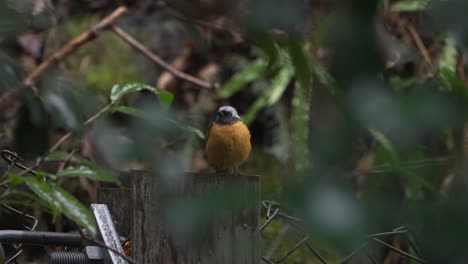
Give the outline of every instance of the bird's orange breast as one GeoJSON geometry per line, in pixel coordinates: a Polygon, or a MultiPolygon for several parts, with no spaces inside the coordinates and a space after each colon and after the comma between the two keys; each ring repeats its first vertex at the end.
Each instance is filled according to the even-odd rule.
{"type": "Polygon", "coordinates": [[[246,161],[250,153],[251,149],[250,137],[251,137],[249,130],[243,122],[238,122],[231,125],[221,125],[213,124],[209,132],[205,149],[209,163],[218,171],[232,171],[232,169],[240,165],[246,161]]]}

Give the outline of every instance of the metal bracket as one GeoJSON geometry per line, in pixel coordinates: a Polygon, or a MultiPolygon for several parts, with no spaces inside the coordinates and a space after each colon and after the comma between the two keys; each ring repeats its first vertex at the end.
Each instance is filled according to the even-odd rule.
{"type": "MultiPolygon", "coordinates": [[[[103,204],[90,204],[94,215],[101,234],[102,238],[106,245],[115,249],[120,253],[125,254],[121,245],[120,240],[115,228],[109,211],[107,205],[103,204]]],[[[128,262],[120,256],[112,251],[108,250],[110,256],[113,264],[127,264],[128,262]]]]}

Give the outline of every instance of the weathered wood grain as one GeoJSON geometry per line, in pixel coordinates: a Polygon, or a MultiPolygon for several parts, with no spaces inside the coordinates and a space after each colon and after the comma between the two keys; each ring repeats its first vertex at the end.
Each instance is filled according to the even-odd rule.
{"type": "Polygon", "coordinates": [[[185,173],[177,179],[164,180],[155,175],[151,175],[147,172],[132,171],[132,198],[133,206],[132,247],[133,257],[138,263],[147,264],[151,263],[162,264],[226,264],[258,264],[260,261],[258,223],[260,214],[259,177],[251,176],[220,175],[209,173],[185,173]]]}
{"type": "Polygon", "coordinates": [[[128,238],[132,231],[132,216],[133,212],[132,195],[132,189],[128,188],[99,188],[97,193],[97,197],[98,203],[106,204],[108,207],[112,217],[117,233],[121,236],[128,238]]]}

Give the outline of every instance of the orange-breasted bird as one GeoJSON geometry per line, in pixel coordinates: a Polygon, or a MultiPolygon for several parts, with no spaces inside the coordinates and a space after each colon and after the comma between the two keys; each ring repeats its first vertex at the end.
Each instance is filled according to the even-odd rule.
{"type": "Polygon", "coordinates": [[[250,132],[247,126],[243,122],[235,108],[230,106],[221,106],[217,112],[217,116],[208,133],[205,149],[209,164],[213,166],[218,173],[236,173],[239,166],[246,161],[251,151],[250,132]]]}

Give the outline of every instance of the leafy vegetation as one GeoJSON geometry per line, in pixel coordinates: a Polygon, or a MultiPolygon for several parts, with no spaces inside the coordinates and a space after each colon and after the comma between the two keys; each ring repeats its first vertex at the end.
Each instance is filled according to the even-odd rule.
{"type": "MultiPolygon", "coordinates": [[[[306,230],[317,247],[331,259],[342,259],[369,233],[384,232],[405,224],[418,239],[419,254],[430,263],[463,263],[466,259],[466,180],[468,88],[466,53],[468,25],[465,18],[466,4],[464,0],[439,1],[417,0],[347,1],[338,3],[277,0],[272,1],[247,1],[242,5],[228,5],[230,10],[204,3],[187,9],[182,3],[165,6],[169,11],[136,3],[130,4],[130,13],[118,21],[177,71],[208,82],[219,82],[219,88],[203,88],[152,64],[119,36],[110,32],[104,33],[74,52],[54,69],[43,74],[33,87],[37,94],[21,83],[29,71],[59,48],[41,38],[52,31],[34,27],[37,15],[21,9],[18,5],[0,3],[0,97],[14,90],[18,95],[8,100],[0,100],[0,136],[2,148],[13,149],[26,158],[27,165],[38,164],[36,177],[27,177],[18,172],[9,172],[9,191],[0,197],[0,202],[40,208],[47,213],[46,222],[60,222],[60,214],[95,233],[95,227],[87,208],[94,185],[89,183],[103,182],[123,186],[117,172],[141,167],[168,181],[183,170],[206,171],[209,167],[203,155],[204,136],[218,106],[227,104],[235,106],[251,129],[253,148],[251,157],[241,172],[261,175],[263,199],[278,200],[303,219],[306,230]],[[31,55],[35,39],[45,46],[43,57],[31,55]],[[30,41],[21,41],[24,32],[34,35],[30,41]]],[[[89,9],[74,3],[81,16],[63,13],[54,29],[61,35],[57,42],[62,44],[92,27],[101,17],[100,9],[89,9]]],[[[265,234],[264,253],[272,246],[266,243],[288,228],[276,222],[265,234]]],[[[386,263],[400,263],[406,261],[376,247],[372,255],[386,263]]],[[[290,256],[293,263],[315,263],[305,251],[290,256]]],[[[410,241],[388,238],[386,242],[408,251],[410,241]]],[[[279,255],[296,242],[294,235],[276,250],[279,255]]],[[[213,203],[200,199],[200,212],[211,212],[213,203]]]]}

